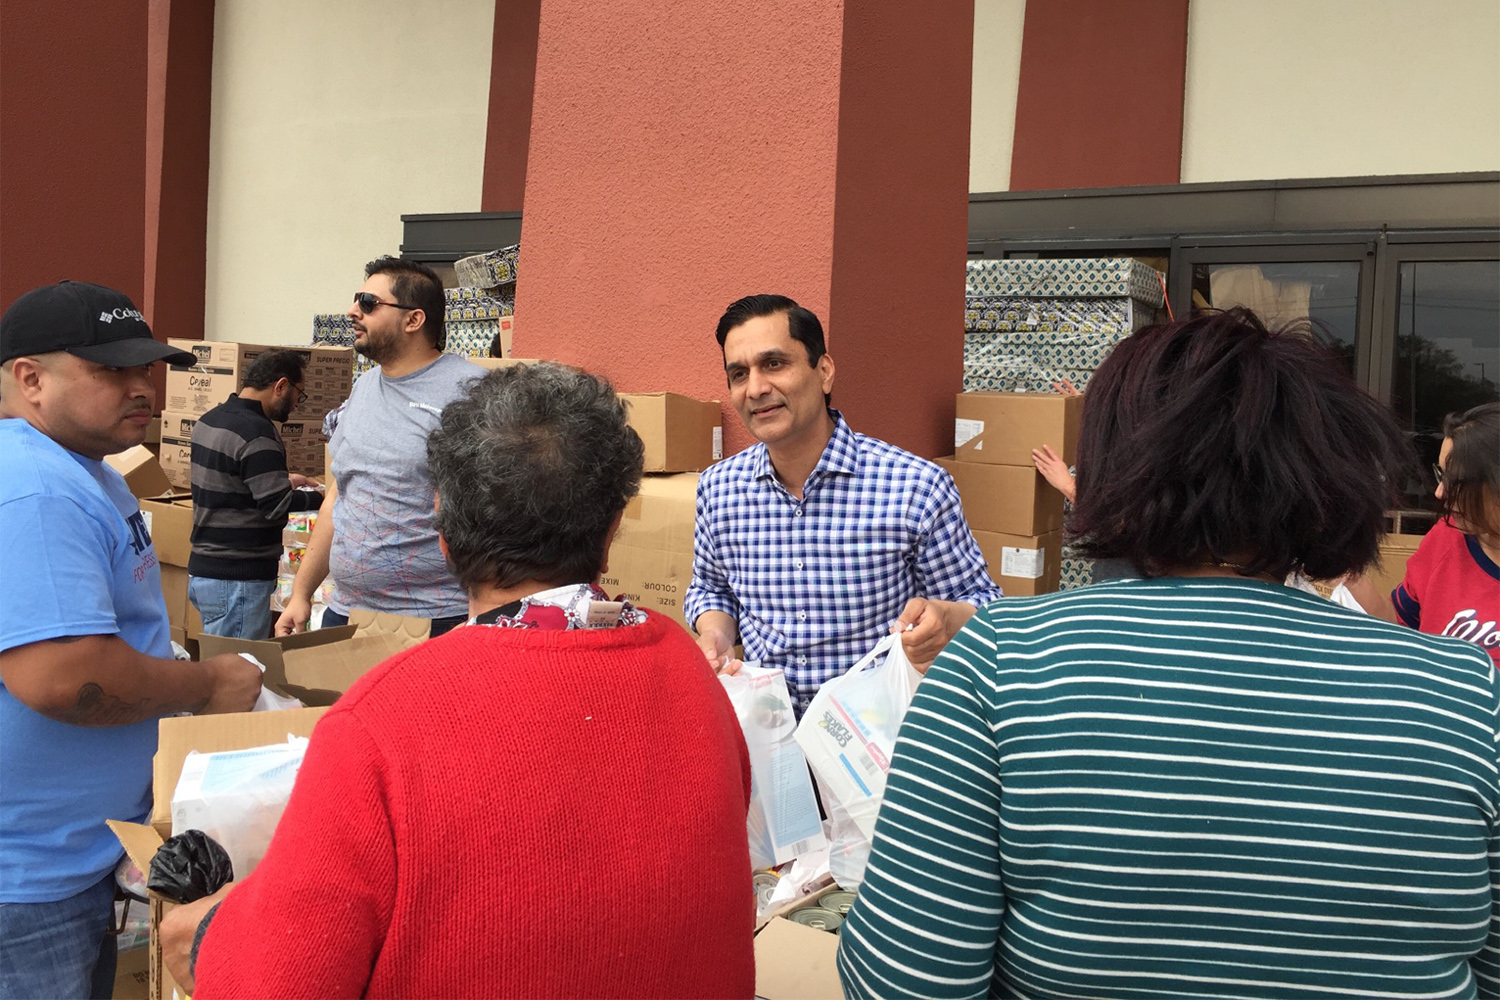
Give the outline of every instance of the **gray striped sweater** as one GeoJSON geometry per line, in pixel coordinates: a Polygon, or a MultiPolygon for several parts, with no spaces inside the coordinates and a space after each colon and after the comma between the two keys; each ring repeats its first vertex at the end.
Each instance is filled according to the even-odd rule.
{"type": "Polygon", "coordinates": [[[842,934],[838,965],[847,996],[1006,997],[1455,997],[1499,994],[1500,781],[1496,770],[1500,693],[1489,658],[1472,646],[1383,623],[1287,588],[1244,580],[1120,580],[1062,594],[999,601],[980,612],[943,653],[918,689],[898,743],[864,886],[842,934]]]}

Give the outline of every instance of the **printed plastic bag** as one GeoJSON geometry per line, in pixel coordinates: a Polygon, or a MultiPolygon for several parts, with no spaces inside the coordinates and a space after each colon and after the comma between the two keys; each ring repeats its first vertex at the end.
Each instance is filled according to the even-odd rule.
{"type": "Polygon", "coordinates": [[[239,877],[247,876],[262,859],[288,800],[308,742],[305,738],[291,737],[283,744],[207,754],[191,753],[184,760],[182,773],[172,798],[173,835],[190,830],[202,830],[224,847],[239,877]]]}
{"type": "Polygon", "coordinates": [[[829,860],[831,874],[841,887],[854,890],[861,882],[897,736],[921,675],[909,664],[898,632],[886,637],[843,675],[821,685],[796,729],[796,737],[815,773],[832,829],[829,860]]]}
{"type": "Polygon", "coordinates": [[[719,675],[745,735],[752,770],[752,794],[747,824],[753,870],[769,868],[826,846],[806,759],[795,739],[795,715],[783,672],[746,663],[735,675],[719,675]]]}

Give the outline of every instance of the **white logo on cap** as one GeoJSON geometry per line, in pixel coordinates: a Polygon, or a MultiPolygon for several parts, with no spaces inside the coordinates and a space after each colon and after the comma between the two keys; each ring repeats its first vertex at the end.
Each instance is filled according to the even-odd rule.
{"type": "Polygon", "coordinates": [[[140,312],[134,309],[118,308],[113,310],[101,312],[99,320],[105,323],[112,323],[114,319],[118,318],[123,319],[127,318],[139,321],[144,322],[144,318],[140,312]]]}

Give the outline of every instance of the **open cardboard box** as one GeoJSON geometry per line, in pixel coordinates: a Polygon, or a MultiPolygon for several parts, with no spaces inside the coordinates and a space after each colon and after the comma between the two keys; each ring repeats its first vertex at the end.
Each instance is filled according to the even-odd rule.
{"type": "Polygon", "coordinates": [[[835,1000],[844,996],[836,968],[836,956],[839,939],[837,935],[791,921],[786,915],[795,910],[814,904],[823,891],[836,887],[830,878],[811,887],[800,897],[767,914],[758,921],[755,934],[756,996],[770,1000],[835,1000]]]}
{"type": "MultiPolygon", "coordinates": [[[[106,821],[133,862],[148,874],[151,860],[171,831],[171,799],[188,753],[244,749],[284,742],[288,736],[310,736],[318,719],[326,712],[326,708],[306,708],[293,710],[164,718],[159,721],[158,749],[153,762],[153,811],[148,825],[114,820],[106,821]]],[[[175,904],[153,892],[149,894],[150,936],[146,958],[150,1000],[169,1000],[179,989],[163,965],[159,931],[160,919],[175,904]]]]}
{"type": "Polygon", "coordinates": [[[248,640],[206,635],[198,637],[201,658],[223,653],[249,653],[266,666],[264,685],[314,706],[329,706],[359,678],[386,659],[428,638],[430,621],[367,611],[353,610],[349,625],[263,640],[248,640]]]}

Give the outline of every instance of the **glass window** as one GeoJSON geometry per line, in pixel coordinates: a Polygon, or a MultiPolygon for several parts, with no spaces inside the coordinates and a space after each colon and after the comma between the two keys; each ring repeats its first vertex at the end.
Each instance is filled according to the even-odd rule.
{"type": "Polygon", "coordinates": [[[1500,398],[1500,261],[1408,261],[1400,264],[1392,406],[1399,420],[1411,432],[1424,482],[1413,491],[1412,505],[1436,510],[1430,468],[1442,443],[1441,427],[1445,415],[1500,398]]]}
{"type": "Polygon", "coordinates": [[[1271,262],[1195,263],[1192,275],[1192,303],[1195,308],[1245,306],[1257,313],[1269,328],[1274,328],[1309,317],[1316,332],[1344,359],[1351,373],[1355,373],[1361,265],[1355,261],[1285,261],[1271,262]]]}

